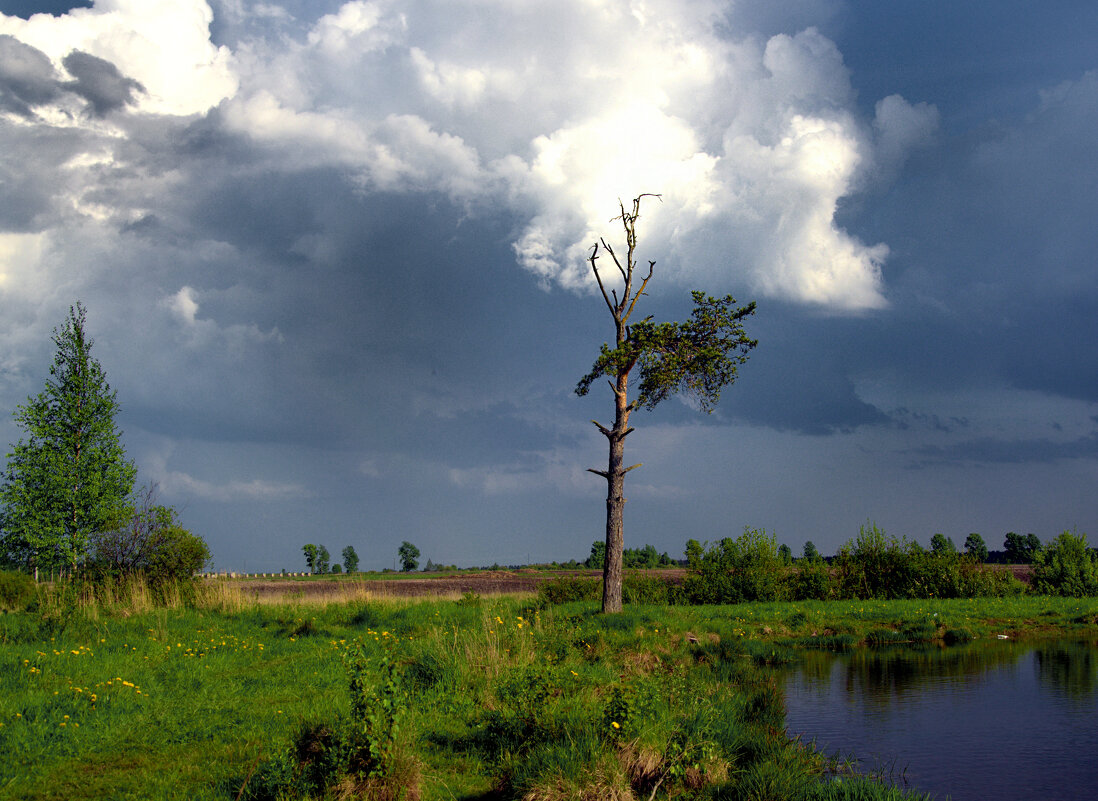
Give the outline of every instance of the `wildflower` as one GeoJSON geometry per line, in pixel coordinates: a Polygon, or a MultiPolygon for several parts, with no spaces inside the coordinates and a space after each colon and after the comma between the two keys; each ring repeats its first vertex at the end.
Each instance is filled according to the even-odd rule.
{"type": "Polygon", "coordinates": [[[614,729],[620,729],[620,726],[618,722],[612,720],[611,725],[614,729]]]}

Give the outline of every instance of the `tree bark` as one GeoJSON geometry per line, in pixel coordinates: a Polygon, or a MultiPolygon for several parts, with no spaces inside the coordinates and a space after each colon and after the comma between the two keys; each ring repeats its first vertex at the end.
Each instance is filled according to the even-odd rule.
{"type": "Polygon", "coordinates": [[[614,428],[608,433],[609,449],[608,465],[605,477],[607,481],[606,554],[604,566],[604,586],[602,605],[602,613],[622,612],[623,556],[624,539],[623,535],[624,485],[624,476],[628,469],[623,466],[625,436],[629,433],[628,422],[630,410],[627,398],[628,374],[619,374],[615,388],[616,408],[614,428]]]}

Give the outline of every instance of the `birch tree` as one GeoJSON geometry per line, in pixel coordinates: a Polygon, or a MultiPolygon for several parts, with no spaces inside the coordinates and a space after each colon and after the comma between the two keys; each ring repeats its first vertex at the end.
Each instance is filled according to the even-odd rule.
{"type": "Polygon", "coordinates": [[[41,568],[75,570],[86,555],[91,535],[116,527],[126,513],[136,474],[135,465],[126,458],[115,419],[120,406],[99,362],[90,355],[93,341],[86,333],[86,310],[77,302],[61,329],[54,329],[55,357],[44,390],[14,412],[15,421],[28,437],[14,445],[9,455],[0,490],[0,549],[8,561],[37,572],[41,568]]]}

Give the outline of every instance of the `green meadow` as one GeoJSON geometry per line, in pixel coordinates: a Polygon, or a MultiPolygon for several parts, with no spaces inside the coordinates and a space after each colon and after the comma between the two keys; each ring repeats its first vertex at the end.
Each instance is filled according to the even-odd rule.
{"type": "Polygon", "coordinates": [[[782,694],[772,669],[807,648],[848,648],[905,642],[940,647],[981,637],[1098,636],[1098,600],[1026,596],[930,601],[816,601],[707,606],[627,606],[623,615],[601,616],[591,601],[552,605],[534,596],[476,597],[417,602],[355,598],[328,604],[259,604],[228,585],[159,607],[139,597],[90,598],[62,592],[43,597],[27,611],[0,614],[0,797],[27,799],[184,799],[371,798],[441,799],[891,799],[920,797],[849,773],[846,767],[785,736],[782,694]]]}

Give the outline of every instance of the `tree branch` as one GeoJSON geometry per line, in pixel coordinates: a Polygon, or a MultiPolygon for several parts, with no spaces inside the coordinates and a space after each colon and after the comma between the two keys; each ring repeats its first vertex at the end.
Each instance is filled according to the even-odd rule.
{"type": "Polygon", "coordinates": [[[590,468],[586,470],[595,474],[601,476],[609,481],[610,476],[609,476],[608,472],[590,468]]]}
{"type": "Polygon", "coordinates": [[[622,471],[623,474],[640,467],[642,466],[642,463],[639,463],[626,468],[622,471]]]}
{"type": "Polygon", "coordinates": [[[595,420],[590,420],[600,431],[604,436],[610,437],[612,433],[610,430],[595,420]]]}
{"type": "Polygon", "coordinates": [[[643,280],[640,288],[634,296],[624,319],[628,319],[632,315],[633,309],[639,297],[645,294],[645,290],[646,286],[653,274],[655,261],[650,261],[649,263],[650,267],[648,275],[643,280]]]}
{"type": "Polygon", "coordinates": [[[596,264],[598,248],[598,244],[593,246],[593,250],[589,259],[599,287],[605,302],[612,315],[616,318],[617,312],[608,295],[605,288],[596,264]]]}

